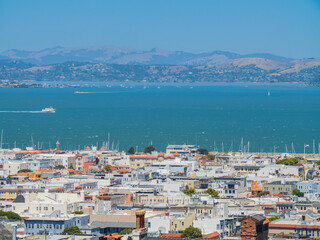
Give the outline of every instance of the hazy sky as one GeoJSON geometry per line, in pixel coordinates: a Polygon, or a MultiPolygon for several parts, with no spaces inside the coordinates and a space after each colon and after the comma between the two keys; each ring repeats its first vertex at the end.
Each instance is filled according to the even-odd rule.
{"type": "Polygon", "coordinates": [[[112,1],[104,0],[50,0],[29,0],[25,1],[5,0],[0,0],[0,51],[11,49],[36,50],[56,46],[73,47],[103,45],[107,44],[140,49],[162,48],[172,50],[180,50],[192,52],[201,52],[219,50],[225,50],[240,53],[249,53],[266,52],[294,58],[316,57],[320,58],[320,0],[196,0],[192,1],[184,0],[127,0],[116,0],[112,1]]]}

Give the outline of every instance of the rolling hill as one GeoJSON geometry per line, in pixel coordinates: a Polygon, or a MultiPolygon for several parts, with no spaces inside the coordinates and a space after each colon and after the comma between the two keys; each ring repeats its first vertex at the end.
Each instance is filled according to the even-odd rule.
{"type": "Polygon", "coordinates": [[[180,51],[171,51],[159,49],[153,49],[145,51],[128,48],[117,47],[109,45],[104,46],[76,48],[69,48],[57,47],[45,49],[38,51],[25,51],[13,49],[0,53],[0,59],[15,60],[19,60],[30,63],[43,65],[61,63],[70,61],[112,64],[150,65],[189,65],[194,66],[219,64],[227,62],[231,60],[246,58],[261,58],[281,62],[288,62],[294,60],[289,58],[268,54],[249,54],[245,55],[224,51],[216,51],[204,53],[191,53],[180,51]]]}

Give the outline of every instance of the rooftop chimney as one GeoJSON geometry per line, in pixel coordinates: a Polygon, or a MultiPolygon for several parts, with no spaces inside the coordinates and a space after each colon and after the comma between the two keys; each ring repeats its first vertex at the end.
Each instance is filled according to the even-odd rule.
{"type": "Polygon", "coordinates": [[[136,229],[146,228],[145,227],[145,212],[147,212],[143,209],[144,210],[140,210],[136,211],[136,229]]]}

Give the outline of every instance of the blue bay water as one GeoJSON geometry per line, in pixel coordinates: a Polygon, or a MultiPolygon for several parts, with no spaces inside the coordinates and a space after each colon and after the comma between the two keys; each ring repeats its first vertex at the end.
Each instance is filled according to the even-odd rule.
{"type": "Polygon", "coordinates": [[[0,127],[4,132],[3,148],[13,147],[15,140],[17,147],[31,146],[31,137],[35,144],[42,143],[45,148],[54,147],[54,143],[59,140],[63,149],[82,149],[86,145],[100,145],[106,141],[109,132],[115,147],[119,141],[119,150],[127,150],[131,145],[141,151],[144,147],[152,142],[156,148],[163,151],[168,144],[195,144],[212,150],[215,145],[220,152],[223,144],[225,152],[232,147],[233,151],[238,151],[242,137],[245,144],[250,140],[250,151],[258,151],[273,152],[274,148],[278,151],[285,151],[285,143],[291,152],[292,141],[296,152],[303,152],[303,144],[309,144],[308,152],[312,152],[312,140],[316,140],[316,150],[320,139],[320,89],[297,85],[220,85],[213,85],[173,86],[151,87],[134,86],[130,88],[123,88],[116,86],[109,88],[90,87],[75,89],[68,88],[16,89],[0,89],[0,127]],[[10,112],[13,111],[37,111],[50,106],[57,108],[56,113],[40,113],[10,112]],[[86,94],[75,94],[74,91],[91,92],[86,94]]]}

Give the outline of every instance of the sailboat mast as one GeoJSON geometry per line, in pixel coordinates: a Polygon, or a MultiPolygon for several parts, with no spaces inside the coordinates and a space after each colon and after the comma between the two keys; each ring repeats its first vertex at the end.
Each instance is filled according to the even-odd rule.
{"type": "Polygon", "coordinates": [[[31,140],[32,148],[34,148],[34,144],[33,137],[31,134],[31,140]]]}
{"type": "Polygon", "coordinates": [[[315,156],[315,140],[313,138],[313,159],[315,156]]]}
{"type": "Polygon", "coordinates": [[[293,141],[292,144],[292,153],[295,154],[295,151],[293,141]]]}
{"type": "Polygon", "coordinates": [[[2,151],[3,141],[3,130],[1,130],[1,135],[0,148],[2,151]]]}

